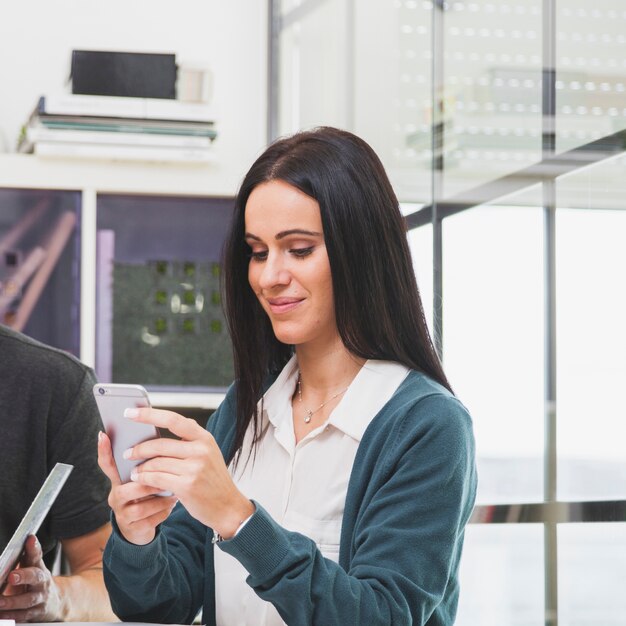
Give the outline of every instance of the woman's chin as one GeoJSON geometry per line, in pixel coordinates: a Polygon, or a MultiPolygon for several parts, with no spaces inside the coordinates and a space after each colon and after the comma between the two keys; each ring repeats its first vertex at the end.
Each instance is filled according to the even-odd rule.
{"type": "Polygon", "coordinates": [[[298,334],[290,333],[278,333],[274,332],[275,336],[278,341],[284,344],[289,345],[297,345],[303,343],[300,336],[298,334]]]}
{"type": "Polygon", "coordinates": [[[306,333],[302,333],[302,329],[294,327],[296,325],[283,322],[277,322],[273,324],[273,331],[276,338],[279,342],[289,345],[297,345],[307,341],[306,333]]]}

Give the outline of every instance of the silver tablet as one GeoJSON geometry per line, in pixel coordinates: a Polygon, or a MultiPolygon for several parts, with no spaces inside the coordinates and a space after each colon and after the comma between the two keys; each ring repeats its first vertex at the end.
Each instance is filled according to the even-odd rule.
{"type": "Polygon", "coordinates": [[[0,591],[4,586],[6,579],[17,563],[24,548],[24,544],[28,536],[37,532],[51,507],[73,469],[73,465],[57,463],[49,474],[4,550],[0,556],[0,591]]]}

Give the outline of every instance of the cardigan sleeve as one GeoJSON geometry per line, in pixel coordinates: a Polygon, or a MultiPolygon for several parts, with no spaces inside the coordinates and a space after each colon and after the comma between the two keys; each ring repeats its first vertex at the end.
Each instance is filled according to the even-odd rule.
{"type": "Polygon", "coordinates": [[[323,557],[313,541],[301,534],[288,531],[277,524],[261,506],[237,536],[219,544],[220,548],[238,559],[250,574],[247,581],[259,596],[275,605],[283,620],[289,624],[367,624],[371,626],[392,624],[441,625],[453,623],[458,597],[457,575],[464,531],[475,497],[474,443],[469,415],[454,398],[437,396],[422,399],[409,409],[385,442],[381,456],[370,474],[359,478],[363,485],[360,503],[352,525],[349,565],[347,569],[323,557]]]}
{"type": "Polygon", "coordinates": [[[166,528],[160,527],[155,538],[149,545],[141,546],[127,542],[122,536],[113,518],[113,531],[105,549],[103,561],[104,578],[114,613],[124,621],[130,622],[191,623],[202,604],[206,527],[193,519],[179,503],[168,519],[166,528]]]}

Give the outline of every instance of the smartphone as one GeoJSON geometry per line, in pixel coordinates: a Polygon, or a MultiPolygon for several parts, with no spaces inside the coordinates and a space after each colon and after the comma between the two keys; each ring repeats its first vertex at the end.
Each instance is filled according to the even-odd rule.
{"type": "MultiPolygon", "coordinates": [[[[127,384],[95,384],[92,390],[107,434],[111,442],[114,459],[121,479],[123,483],[129,482],[132,469],[144,461],[136,460],[128,460],[123,458],[124,451],[142,442],[160,437],[160,433],[156,427],[150,424],[139,423],[124,417],[124,409],[129,408],[151,407],[147,392],[142,386],[127,384]]],[[[171,492],[163,492],[156,495],[170,496],[171,492]]]]}

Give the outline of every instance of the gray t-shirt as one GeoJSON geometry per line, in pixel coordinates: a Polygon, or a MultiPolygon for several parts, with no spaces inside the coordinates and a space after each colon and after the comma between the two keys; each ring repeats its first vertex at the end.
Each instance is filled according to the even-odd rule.
{"type": "Polygon", "coordinates": [[[92,386],[96,382],[93,372],[71,355],[38,342],[0,325],[0,551],[4,548],[49,472],[57,461],[74,465],[74,469],[37,535],[50,566],[58,540],[84,535],[101,527],[109,520],[108,494],[109,482],[97,465],[97,432],[103,428],[92,393],[92,386]]]}

